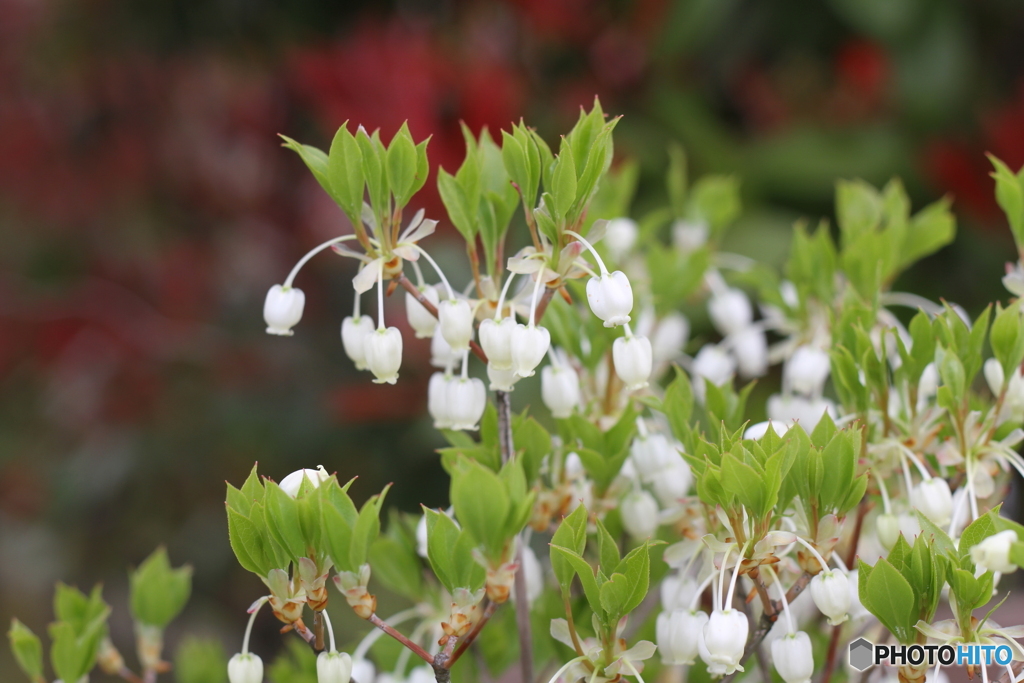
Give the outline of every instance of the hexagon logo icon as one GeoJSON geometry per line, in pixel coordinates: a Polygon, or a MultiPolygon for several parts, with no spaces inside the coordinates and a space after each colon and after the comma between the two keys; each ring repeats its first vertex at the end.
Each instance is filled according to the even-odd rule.
{"type": "Polygon", "coordinates": [[[874,662],[873,652],[874,648],[873,644],[863,638],[859,638],[849,644],[849,661],[851,666],[858,671],[864,671],[872,666],[874,662]]]}

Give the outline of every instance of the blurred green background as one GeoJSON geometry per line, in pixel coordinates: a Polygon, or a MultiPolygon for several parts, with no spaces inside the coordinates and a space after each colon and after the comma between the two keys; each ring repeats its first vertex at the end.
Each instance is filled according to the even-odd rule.
{"type": "MultiPolygon", "coordinates": [[[[279,479],[297,467],[323,465],[344,479],[360,475],[352,490],[357,502],[394,480],[388,503],[405,510],[446,503],[446,480],[432,451],[440,443],[425,417],[428,344],[408,341],[399,385],[374,385],[353,370],[339,346],[338,325],[351,306],[352,263],[322,255],[296,281],[307,293],[306,315],[293,339],[266,336],[261,318],[262,297],[307,248],[351,228],[294,155],[278,148],[277,132],[323,147],[345,119],[381,129],[387,139],[406,118],[417,140],[432,134],[430,160],[453,171],[464,153],[459,123],[496,130],[523,116],[551,141],[571,126],[580,107],[599,95],[606,112],[625,115],[616,132],[617,157],[638,159],[642,170],[635,215],[663,203],[667,144],[678,140],[688,151],[692,175],[724,171],[741,176],[746,213],[729,238],[730,249],[777,263],[786,251],[793,220],[830,216],[835,179],[860,176],[878,185],[899,174],[919,206],[944,194],[953,196],[961,227],[955,244],[906,273],[897,287],[959,302],[972,312],[999,296],[1002,263],[1015,257],[1012,243],[993,199],[986,150],[1018,168],[1024,160],[1024,5],[1016,0],[519,0],[479,2],[329,2],[325,0],[0,0],[0,624],[15,614],[39,633],[51,618],[50,593],[57,578],[85,587],[104,581],[115,642],[130,651],[126,569],[165,542],[174,562],[195,565],[195,597],[168,635],[171,645],[186,631],[217,636],[235,652],[258,581],[238,567],[227,544],[223,480],[240,483],[256,459],[263,474],[279,479]]],[[[461,247],[447,224],[433,242],[446,269],[464,269],[461,247]]],[[[258,622],[255,649],[268,654],[281,645],[270,619],[258,622]]],[[[415,202],[443,217],[432,179],[415,202]]],[[[0,646],[0,680],[17,680],[9,650],[0,646]]],[[[390,323],[405,325],[398,302],[389,307],[390,323]]]]}

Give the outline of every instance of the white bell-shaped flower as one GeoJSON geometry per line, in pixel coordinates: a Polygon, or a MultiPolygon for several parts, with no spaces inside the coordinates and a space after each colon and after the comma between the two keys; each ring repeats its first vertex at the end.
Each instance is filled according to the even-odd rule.
{"type": "Polygon", "coordinates": [[[662,470],[653,480],[651,484],[658,501],[665,507],[677,506],[687,494],[693,482],[693,478],[689,466],[682,458],[677,456],[671,462],[669,466],[662,470]]]}
{"type": "Polygon", "coordinates": [[[816,397],[820,396],[830,373],[830,359],[828,354],[820,348],[813,346],[805,345],[797,348],[785,363],[783,369],[783,384],[790,391],[798,393],[808,397],[816,397]]]}
{"type": "Polygon", "coordinates": [[[362,315],[358,317],[347,316],[343,320],[341,326],[341,337],[344,350],[346,354],[358,370],[366,370],[365,341],[367,336],[374,332],[374,321],[368,316],[362,315]]]}
{"type": "Polygon", "coordinates": [[[616,373],[626,386],[627,391],[633,391],[643,388],[648,385],[653,365],[653,357],[651,344],[648,338],[637,335],[629,335],[615,339],[613,346],[613,359],[616,373]]]}
{"type": "Polygon", "coordinates": [[[990,390],[994,396],[999,396],[1004,386],[1005,376],[1001,363],[996,358],[990,358],[984,362],[983,371],[985,378],[990,390]]]}
{"type": "Polygon", "coordinates": [[[703,630],[709,619],[707,614],[702,611],[683,609],[659,613],[656,622],[656,641],[662,663],[666,665],[693,665],[699,654],[699,643],[703,637],[703,630]]]}
{"type": "Polygon", "coordinates": [[[287,494],[293,498],[297,496],[301,488],[304,477],[316,489],[322,482],[327,480],[330,476],[323,466],[320,466],[316,469],[303,469],[295,471],[284,477],[278,486],[287,494]]]}
{"type": "Polygon", "coordinates": [[[286,288],[281,285],[273,285],[266,295],[264,306],[264,318],[267,325],[266,333],[277,335],[289,336],[293,334],[291,328],[299,322],[302,316],[305,299],[303,291],[297,288],[291,287],[286,288]]]}
{"type": "Polygon", "coordinates": [[[681,459],[670,441],[665,435],[658,433],[636,436],[631,444],[630,451],[633,465],[641,480],[648,483],[652,481],[666,468],[670,465],[673,459],[681,459]]]}
{"type": "Polygon", "coordinates": [[[428,384],[428,411],[434,422],[434,429],[446,429],[451,428],[452,420],[448,410],[447,388],[450,381],[450,376],[442,372],[434,372],[431,377],[428,384]]]}
{"type": "Polygon", "coordinates": [[[526,579],[527,593],[528,600],[531,604],[542,594],[544,587],[544,579],[543,570],[538,558],[534,551],[528,546],[524,545],[522,556],[522,570],[526,579]]]}
{"type": "Polygon", "coordinates": [[[351,678],[358,683],[377,683],[376,669],[372,662],[366,659],[353,660],[351,678]]]}
{"type": "Polygon", "coordinates": [[[263,664],[261,659],[258,655],[251,653],[237,653],[228,661],[228,673],[229,683],[262,683],[263,679],[263,664]]]}
{"type": "Polygon", "coordinates": [[[441,332],[439,326],[432,337],[431,346],[431,366],[438,368],[448,368],[452,367],[461,360],[462,354],[454,351],[451,346],[445,339],[441,332]]]}
{"type": "Polygon", "coordinates": [[[743,436],[744,439],[759,440],[767,434],[769,427],[773,430],[777,436],[782,436],[789,430],[789,425],[785,423],[773,423],[771,420],[767,421],[756,423],[747,428],[743,436]]]}
{"type": "Polygon", "coordinates": [[[952,495],[947,481],[940,477],[933,477],[925,481],[920,482],[913,490],[911,498],[913,506],[931,521],[940,527],[949,523],[953,511],[952,495]]]}
{"type": "Polygon", "coordinates": [[[477,430],[479,426],[479,421],[486,407],[486,391],[483,381],[477,378],[457,377],[449,381],[446,388],[447,408],[448,415],[451,421],[451,429],[458,430],[477,430]]]}
{"type": "Polygon", "coordinates": [[[708,665],[708,673],[714,676],[728,675],[738,670],[742,671],[741,661],[748,634],[749,626],[746,616],[737,609],[714,610],[703,628],[703,638],[698,640],[698,648],[701,659],[708,665]]]}
{"type": "Polygon", "coordinates": [[[617,261],[632,249],[639,235],[639,227],[636,221],[627,217],[621,217],[608,220],[605,226],[604,243],[615,256],[617,261]]]}
{"type": "Polygon", "coordinates": [[[750,378],[763,376],[767,372],[768,364],[768,349],[766,335],[762,330],[755,326],[749,326],[731,335],[728,340],[737,361],[738,368],[741,375],[746,378],[750,378]]]}
{"type": "Polygon", "coordinates": [[[403,348],[403,343],[400,331],[394,327],[377,329],[365,337],[365,345],[366,365],[375,376],[374,383],[382,383],[395,384],[398,378],[398,371],[401,365],[403,348]]]}
{"type": "Polygon", "coordinates": [[[753,319],[753,310],[749,299],[743,291],[735,288],[726,288],[721,291],[713,294],[708,302],[708,312],[715,327],[724,337],[739,332],[749,326],[753,319]]]}
{"type": "Polygon", "coordinates": [[[788,634],[773,641],[771,647],[773,663],[779,674],[786,683],[809,683],[814,670],[814,665],[812,647],[808,634],[802,631],[788,634]]]}
{"type": "Polygon", "coordinates": [[[633,490],[625,495],[620,505],[620,513],[623,525],[627,532],[633,537],[639,539],[647,538],[653,535],[657,529],[659,522],[657,502],[650,493],[642,490],[633,490]]]}
{"type": "Polygon", "coordinates": [[[1010,553],[1013,543],[1018,541],[1017,532],[1011,529],[1007,529],[986,538],[971,548],[971,560],[981,569],[1005,574],[1014,572],[1018,567],[1010,559],[1010,553]]]}
{"type": "Polygon", "coordinates": [[[876,519],[876,530],[879,541],[886,550],[890,549],[895,545],[898,540],[900,532],[900,522],[898,517],[890,513],[881,513],[876,519]]]}
{"type": "Polygon", "coordinates": [[[831,625],[837,625],[847,621],[850,604],[850,594],[849,583],[846,575],[839,571],[831,571],[827,569],[814,576],[810,584],[810,593],[815,604],[826,617],[831,625]]]}
{"type": "Polygon", "coordinates": [[[703,397],[704,385],[702,378],[717,386],[722,386],[732,380],[736,370],[736,364],[733,358],[717,345],[709,344],[701,348],[694,359],[691,368],[694,378],[694,384],[695,392],[699,397],[703,397]]]}
{"type": "Polygon", "coordinates": [[[473,337],[473,312],[468,301],[464,299],[447,299],[440,302],[438,306],[439,328],[444,338],[455,352],[460,354],[469,348],[469,343],[473,337]]]}
{"type": "Polygon", "coordinates": [[[633,304],[633,295],[630,283],[626,275],[621,271],[616,271],[612,273],[604,273],[598,277],[594,277],[589,280],[587,286],[587,296],[590,307],[596,316],[604,321],[604,327],[613,327],[629,323],[633,304]]]}
{"type": "Polygon", "coordinates": [[[512,368],[512,357],[511,338],[517,324],[513,317],[507,317],[497,321],[490,318],[485,319],[480,323],[479,330],[480,344],[487,357],[489,363],[499,370],[508,370],[512,368]]]}
{"type": "MultiPolygon", "coordinates": [[[[408,321],[415,332],[416,338],[423,339],[432,337],[438,325],[438,319],[419,302],[417,297],[406,291],[405,302],[408,321]]],[[[439,295],[435,287],[427,286],[421,290],[424,297],[437,308],[439,301],[439,295]]]]}
{"type": "Polygon", "coordinates": [[[677,359],[682,353],[689,336],[690,326],[688,319],[683,314],[674,312],[664,317],[658,322],[651,339],[653,358],[655,362],[667,362],[677,359]]]}
{"type": "Polygon", "coordinates": [[[579,377],[574,368],[567,364],[558,363],[546,366],[542,369],[541,380],[541,387],[542,399],[555,418],[568,418],[580,402],[580,382],[579,377]]]}
{"type": "Polygon", "coordinates": [[[550,346],[550,332],[544,327],[530,327],[518,323],[512,334],[511,340],[512,360],[512,368],[519,377],[529,377],[535,375],[535,370],[547,353],[550,346]]]}
{"type": "Polygon", "coordinates": [[[487,367],[487,372],[489,383],[489,389],[492,391],[501,391],[510,392],[514,390],[514,385],[520,378],[516,373],[514,369],[499,370],[489,363],[487,367]]]}
{"type": "Polygon", "coordinates": [[[351,677],[353,664],[349,653],[333,651],[329,652],[324,651],[317,656],[317,683],[349,683],[351,677]]]}
{"type": "Polygon", "coordinates": [[[767,401],[766,410],[768,417],[776,424],[788,424],[799,423],[804,430],[810,433],[826,412],[835,419],[836,411],[834,404],[826,398],[806,398],[796,395],[773,394],[767,401]]]}

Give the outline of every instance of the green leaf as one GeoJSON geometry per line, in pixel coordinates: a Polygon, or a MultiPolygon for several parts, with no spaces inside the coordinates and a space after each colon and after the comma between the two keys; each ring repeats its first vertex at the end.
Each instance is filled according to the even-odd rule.
{"type": "Polygon", "coordinates": [[[955,217],[950,209],[951,201],[945,198],[929,205],[914,215],[907,228],[901,247],[899,268],[903,269],[922,258],[931,254],[952,242],[955,235],[956,225],[955,217]]]}
{"type": "Polygon", "coordinates": [[[685,444],[689,439],[692,429],[690,422],[692,415],[694,400],[693,392],[688,375],[679,366],[673,366],[675,377],[666,389],[663,404],[663,411],[667,418],[673,434],[677,439],[685,444]]]}
{"type": "Polygon", "coordinates": [[[615,575],[625,575],[630,591],[625,600],[621,606],[623,614],[627,614],[640,606],[648,591],[650,576],[649,542],[645,542],[627,554],[615,571],[615,575]]]}
{"type": "Polygon", "coordinates": [[[989,159],[995,168],[995,171],[992,175],[996,182],[996,200],[1006,215],[1019,250],[1024,250],[1024,200],[1024,185],[1019,174],[1015,174],[1001,161],[993,155],[987,154],[989,159]]]}
{"type": "Polygon", "coordinates": [[[363,172],[372,208],[378,220],[378,228],[383,218],[390,213],[390,207],[388,181],[386,167],[386,151],[380,140],[379,131],[374,131],[371,137],[364,129],[360,129],[355,136],[361,153],[363,172]]]}
{"type": "Polygon", "coordinates": [[[577,182],[576,167],[571,150],[567,144],[563,144],[553,170],[552,185],[550,189],[554,204],[551,208],[557,218],[561,218],[565,216],[576,199],[577,182]]]}
{"type": "Polygon", "coordinates": [[[359,515],[352,530],[351,545],[349,552],[349,560],[353,568],[357,568],[366,562],[370,547],[379,535],[380,527],[379,513],[391,484],[387,484],[381,493],[370,497],[360,510],[359,515]]]}
{"type": "MultiPolygon", "coordinates": [[[[552,538],[552,547],[558,546],[567,548],[581,556],[585,548],[586,542],[587,510],[583,505],[579,505],[573,512],[564,518],[552,538]]],[[[553,572],[562,590],[563,595],[567,595],[575,571],[572,564],[560,553],[553,550],[549,553],[553,572]]]]}
{"type": "Polygon", "coordinates": [[[300,143],[284,135],[279,135],[284,141],[283,146],[296,152],[312,173],[320,185],[330,196],[334,197],[333,189],[330,177],[328,155],[318,148],[300,143]]]}
{"type": "Polygon", "coordinates": [[[601,570],[610,575],[618,566],[621,559],[618,545],[602,522],[599,519],[597,523],[598,531],[598,543],[600,563],[601,570]]]}
{"type": "Polygon", "coordinates": [[[712,236],[720,236],[741,214],[741,206],[738,179],[732,176],[708,175],[697,181],[690,190],[689,203],[687,213],[689,219],[706,223],[709,227],[712,236]]]}
{"type": "Polygon", "coordinates": [[[373,576],[378,579],[388,588],[412,600],[420,600],[423,596],[423,584],[422,565],[414,551],[408,548],[394,538],[384,536],[375,540],[369,550],[369,561],[373,569],[373,576]]]}
{"type": "Polygon", "coordinates": [[[1014,302],[1004,309],[998,311],[990,333],[990,342],[993,354],[1003,368],[1005,378],[1010,377],[1014,371],[1024,360],[1024,325],[1022,319],[1019,300],[1014,302]]]}
{"type": "Polygon", "coordinates": [[[174,672],[177,683],[227,683],[227,658],[220,641],[212,638],[208,639],[201,639],[191,636],[183,640],[177,649],[174,659],[174,672]]]}
{"type": "Polygon", "coordinates": [[[471,243],[475,240],[478,226],[475,214],[470,212],[468,200],[463,189],[453,176],[447,173],[443,168],[439,168],[437,178],[438,190],[450,218],[452,222],[466,241],[471,243]]]}
{"type": "Polygon", "coordinates": [[[901,643],[907,644],[913,642],[917,632],[913,627],[917,620],[917,616],[914,611],[915,603],[914,591],[911,585],[889,561],[881,557],[871,570],[866,582],[866,590],[862,590],[860,595],[862,603],[901,643]]]}
{"type": "Polygon", "coordinates": [[[278,484],[270,480],[265,480],[265,517],[270,534],[273,539],[289,556],[292,560],[297,562],[298,558],[305,555],[306,547],[299,517],[298,506],[296,500],[283,491],[278,484]]]}
{"type": "Polygon", "coordinates": [[[442,512],[424,508],[424,513],[427,519],[428,539],[428,559],[435,574],[445,588],[451,593],[460,586],[457,581],[459,574],[455,561],[455,548],[458,541],[460,532],[452,519],[442,512]]]}
{"type": "Polygon", "coordinates": [[[733,453],[725,453],[722,459],[722,483],[725,489],[735,495],[737,499],[747,510],[752,517],[761,518],[771,506],[766,506],[768,498],[763,472],[757,472],[748,464],[739,460],[733,453]]]}
{"type": "Polygon", "coordinates": [[[192,571],[191,566],[186,565],[173,570],[171,566],[165,549],[162,545],[155,551],[134,571],[129,573],[131,598],[130,603],[132,613],[136,621],[149,625],[164,628],[182,611],[190,595],[192,571]]]}
{"type": "Polygon", "coordinates": [[[580,556],[571,549],[552,544],[551,548],[567,560],[580,580],[584,593],[591,608],[602,621],[605,617],[600,595],[600,590],[595,575],[594,569],[580,556]]]}
{"type": "Polygon", "coordinates": [[[535,419],[531,417],[524,417],[513,421],[513,441],[517,450],[521,454],[521,461],[527,481],[531,483],[537,478],[543,458],[547,456],[552,450],[551,436],[543,426],[535,419]]]}
{"type": "Polygon", "coordinates": [[[328,162],[328,174],[332,196],[342,208],[349,219],[354,225],[358,225],[361,218],[365,185],[363,173],[362,154],[354,136],[348,130],[346,121],[337,131],[332,142],[328,162]]]}
{"type": "Polygon", "coordinates": [[[502,158],[507,173],[510,178],[518,187],[522,194],[523,202],[531,210],[535,205],[538,189],[538,176],[532,173],[530,162],[523,144],[527,137],[522,136],[522,141],[508,132],[502,131],[502,158]]]}
{"type": "Polygon", "coordinates": [[[503,532],[505,523],[510,511],[510,503],[507,491],[499,477],[492,471],[475,462],[471,462],[464,472],[454,475],[451,487],[451,499],[456,516],[478,545],[486,547],[490,553],[501,549],[505,541],[503,532]]]}
{"type": "Polygon", "coordinates": [[[408,122],[404,122],[389,144],[386,157],[386,172],[391,191],[395,198],[396,208],[402,208],[407,204],[412,194],[412,189],[416,181],[417,161],[417,149],[408,128],[408,122]]]}
{"type": "Polygon", "coordinates": [[[43,654],[41,641],[32,631],[17,619],[13,617],[8,636],[11,649],[17,663],[26,676],[35,683],[43,678],[43,654]]]}
{"type": "Polygon", "coordinates": [[[836,212],[842,238],[844,250],[864,235],[875,231],[882,219],[882,200],[877,190],[861,180],[848,181],[841,180],[836,183],[836,212]]]}
{"type": "Polygon", "coordinates": [[[961,559],[969,558],[971,548],[990,536],[998,532],[997,521],[999,517],[999,509],[998,507],[982,515],[965,528],[961,535],[958,546],[958,553],[961,559]]]}

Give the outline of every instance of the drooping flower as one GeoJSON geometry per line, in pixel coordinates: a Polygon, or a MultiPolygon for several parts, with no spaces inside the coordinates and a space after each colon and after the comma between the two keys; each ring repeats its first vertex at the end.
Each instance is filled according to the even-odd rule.
{"type": "Polygon", "coordinates": [[[305,299],[303,291],[297,288],[275,285],[270,288],[266,296],[264,306],[264,318],[267,325],[266,333],[290,337],[293,333],[291,328],[301,320],[305,299]]]}
{"type": "Polygon", "coordinates": [[[662,662],[667,665],[693,665],[699,654],[699,643],[704,638],[703,630],[709,619],[707,614],[699,610],[677,609],[670,612],[663,612],[658,615],[656,623],[656,641],[662,662]]]}
{"type": "Polygon", "coordinates": [[[808,634],[802,631],[791,633],[773,641],[771,646],[773,663],[779,674],[786,683],[809,683],[814,670],[814,663],[812,647],[808,634]]]}
{"type": "Polygon", "coordinates": [[[820,611],[827,617],[830,624],[835,626],[847,621],[850,604],[850,591],[846,575],[838,571],[831,571],[826,569],[814,576],[810,584],[810,590],[813,601],[820,611]]]}
{"type": "Polygon", "coordinates": [[[650,341],[645,337],[637,335],[628,334],[614,340],[613,347],[613,359],[616,373],[626,386],[627,391],[635,391],[648,385],[653,365],[653,356],[650,341]]]}
{"type": "Polygon", "coordinates": [[[402,361],[403,345],[401,333],[396,327],[379,327],[375,331],[366,336],[364,344],[366,359],[366,365],[375,376],[374,383],[382,383],[395,384],[398,378],[398,373],[402,361]]]}
{"type": "Polygon", "coordinates": [[[1010,559],[1010,553],[1013,543],[1018,541],[1017,532],[1011,529],[1007,529],[990,536],[971,548],[971,559],[979,568],[1004,574],[1016,571],[1017,567],[1010,559]]]}

